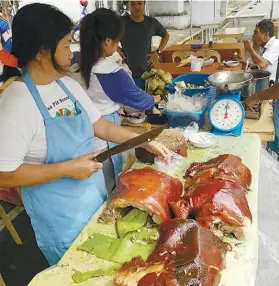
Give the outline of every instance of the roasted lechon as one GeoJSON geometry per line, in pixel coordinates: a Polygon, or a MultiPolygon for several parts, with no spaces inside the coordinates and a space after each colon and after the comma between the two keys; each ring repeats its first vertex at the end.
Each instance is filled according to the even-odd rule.
{"type": "Polygon", "coordinates": [[[181,286],[217,286],[221,277],[220,273],[225,266],[225,254],[230,248],[228,244],[224,243],[207,229],[200,226],[196,221],[180,219],[172,219],[160,225],[160,237],[153,252],[145,263],[139,256],[126,263],[116,272],[115,279],[116,285],[127,286],[181,286]]]}
{"type": "Polygon", "coordinates": [[[148,213],[153,219],[155,223],[159,224],[166,221],[172,217],[169,205],[170,202],[175,202],[179,200],[183,191],[183,186],[180,180],[158,171],[149,167],[141,169],[134,169],[124,172],[120,177],[117,187],[116,193],[111,203],[110,207],[114,209],[121,208],[132,207],[137,208],[148,213]]]}
{"type": "Polygon", "coordinates": [[[224,154],[210,160],[206,162],[200,163],[192,163],[185,173],[185,178],[187,183],[186,188],[194,184],[197,184],[201,182],[206,182],[210,179],[214,179],[225,180],[238,183],[242,185],[248,189],[251,183],[252,178],[250,170],[243,164],[241,158],[237,156],[229,154],[224,154]]]}

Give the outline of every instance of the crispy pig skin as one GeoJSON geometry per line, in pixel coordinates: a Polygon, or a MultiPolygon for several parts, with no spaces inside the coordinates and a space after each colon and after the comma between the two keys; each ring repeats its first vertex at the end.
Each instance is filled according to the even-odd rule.
{"type": "Polygon", "coordinates": [[[166,221],[171,218],[171,213],[169,205],[169,202],[174,202],[180,199],[183,191],[183,184],[177,179],[161,172],[159,172],[147,166],[146,168],[129,170],[125,172],[121,175],[117,186],[117,190],[114,198],[111,203],[111,208],[123,208],[131,206],[147,212],[148,214],[152,216],[154,221],[159,224],[166,221]]]}
{"type": "MultiPolygon", "coordinates": [[[[164,269],[164,263],[156,263],[148,264],[141,258],[143,257],[134,257],[131,261],[124,263],[121,267],[121,268],[116,271],[114,281],[116,285],[121,286],[137,286],[139,281],[146,275],[148,275],[148,277],[144,279],[146,284],[148,282],[145,286],[150,285],[148,284],[152,285],[151,282],[154,278],[154,274],[155,274],[157,278],[157,274],[161,273],[164,269]]],[[[145,285],[141,283],[145,282],[144,281],[140,283],[142,284],[140,285],[145,285]]]]}
{"type": "Polygon", "coordinates": [[[129,262],[125,263],[116,273],[115,279],[116,285],[127,286],[186,286],[217,286],[220,280],[220,272],[225,266],[225,262],[224,257],[228,249],[228,245],[215,236],[207,229],[200,226],[196,221],[180,219],[172,219],[160,225],[160,237],[154,250],[146,262],[138,257],[129,262]],[[141,275],[137,275],[140,271],[141,275]]]}
{"type": "Polygon", "coordinates": [[[237,182],[247,188],[251,185],[252,176],[250,170],[243,164],[241,158],[237,156],[229,154],[225,154],[217,157],[206,162],[200,163],[192,163],[188,169],[185,174],[185,178],[187,178],[187,184],[189,188],[191,185],[202,182],[206,182],[210,179],[218,179],[227,180],[233,182],[237,182]]]}
{"type": "Polygon", "coordinates": [[[224,180],[216,180],[210,179],[209,181],[193,185],[188,191],[184,198],[176,202],[170,204],[176,217],[184,218],[193,217],[204,227],[209,227],[217,218],[226,224],[239,227],[247,225],[247,218],[252,223],[252,217],[245,194],[246,189],[241,185],[237,183],[224,180]]]}

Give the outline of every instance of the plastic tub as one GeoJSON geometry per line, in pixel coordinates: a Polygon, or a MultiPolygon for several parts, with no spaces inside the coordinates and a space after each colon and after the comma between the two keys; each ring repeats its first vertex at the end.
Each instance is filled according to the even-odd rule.
{"type": "Polygon", "coordinates": [[[208,92],[205,93],[205,95],[208,99],[208,101],[206,105],[198,112],[184,112],[172,111],[165,109],[164,112],[168,119],[168,125],[173,128],[181,126],[187,126],[193,121],[197,122],[200,128],[201,127],[202,127],[204,123],[204,115],[209,105],[216,95],[216,88],[212,87],[210,87],[208,92]]]}
{"type": "MultiPolygon", "coordinates": [[[[168,84],[167,87],[170,93],[174,93],[175,91],[175,83],[180,81],[184,81],[186,85],[188,83],[200,86],[204,86],[206,84],[205,81],[206,79],[207,81],[210,74],[185,74],[179,76],[174,79],[173,78],[172,84],[168,84]]],[[[210,88],[211,87],[206,87],[206,88],[186,89],[182,92],[186,95],[191,96],[197,93],[201,93],[208,92],[210,88]]]]}

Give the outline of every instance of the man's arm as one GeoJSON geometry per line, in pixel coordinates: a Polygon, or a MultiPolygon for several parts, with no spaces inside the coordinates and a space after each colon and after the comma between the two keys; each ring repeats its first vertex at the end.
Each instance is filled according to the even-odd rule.
{"type": "Polygon", "coordinates": [[[269,88],[258,92],[255,96],[257,100],[267,100],[278,99],[279,97],[278,89],[279,87],[279,83],[275,83],[272,87],[269,88]]]}
{"type": "Polygon", "coordinates": [[[169,40],[170,35],[169,34],[166,30],[166,32],[164,37],[162,37],[160,44],[158,48],[159,51],[162,51],[166,46],[169,40]]]}
{"type": "Polygon", "coordinates": [[[262,69],[266,68],[269,64],[269,61],[261,56],[254,50],[253,43],[252,41],[245,41],[244,43],[246,48],[248,51],[253,61],[253,63],[259,65],[261,69],[262,69]]]}

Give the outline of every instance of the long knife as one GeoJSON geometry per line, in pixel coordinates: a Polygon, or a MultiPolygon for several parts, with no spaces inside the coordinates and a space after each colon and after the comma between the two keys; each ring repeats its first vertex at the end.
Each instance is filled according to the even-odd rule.
{"type": "Polygon", "coordinates": [[[103,162],[110,157],[128,150],[141,145],[156,138],[163,130],[168,128],[167,124],[162,126],[154,129],[153,129],[138,136],[132,139],[130,139],[116,146],[101,153],[92,160],[99,162],[103,162]]]}

